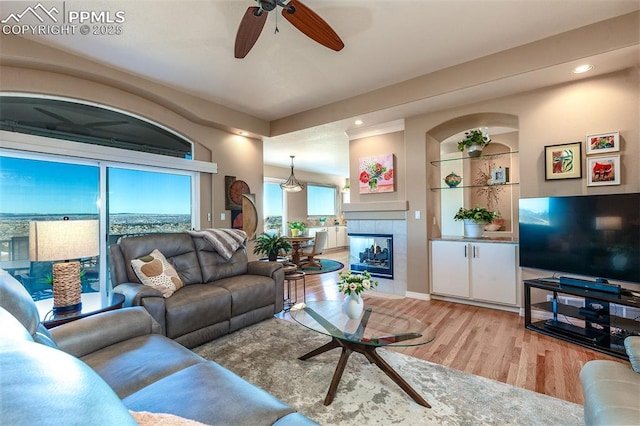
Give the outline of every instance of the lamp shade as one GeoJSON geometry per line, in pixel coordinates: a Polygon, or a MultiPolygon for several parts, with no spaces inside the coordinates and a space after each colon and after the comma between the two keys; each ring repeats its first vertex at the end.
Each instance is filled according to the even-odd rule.
{"type": "Polygon", "coordinates": [[[99,229],[97,220],[65,220],[61,221],[38,221],[30,222],[29,237],[29,252],[31,261],[51,261],[77,259],[95,256],[99,254],[99,229]]]}

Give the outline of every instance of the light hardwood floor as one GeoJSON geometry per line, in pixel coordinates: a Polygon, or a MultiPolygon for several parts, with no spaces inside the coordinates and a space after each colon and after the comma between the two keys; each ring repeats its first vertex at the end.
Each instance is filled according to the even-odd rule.
{"type": "MultiPolygon", "coordinates": [[[[435,340],[423,346],[399,348],[395,350],[418,358],[572,402],[582,404],[584,400],[579,375],[580,369],[588,360],[603,359],[624,362],[619,359],[604,354],[531,331],[524,328],[524,318],[515,313],[435,300],[427,301],[408,298],[383,298],[364,293],[365,304],[394,309],[412,316],[433,327],[437,333],[435,340]]],[[[337,272],[306,276],[306,300],[342,300],[341,296],[337,290],[337,272]]],[[[348,251],[325,252],[322,258],[337,260],[347,265],[348,251]]],[[[302,289],[300,284],[297,301],[302,301],[302,289]]],[[[288,314],[283,314],[283,318],[291,320],[288,314]]]]}

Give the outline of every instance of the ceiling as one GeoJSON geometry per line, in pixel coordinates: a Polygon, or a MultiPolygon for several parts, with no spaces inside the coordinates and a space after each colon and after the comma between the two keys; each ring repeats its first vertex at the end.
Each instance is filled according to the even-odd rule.
{"type": "MultiPolygon", "coordinates": [[[[254,116],[269,121],[280,119],[541,39],[640,9],[640,0],[302,0],[331,25],[346,44],[342,51],[334,52],[310,40],[274,11],[269,13],[266,24],[255,46],[244,59],[234,59],[235,32],[247,7],[255,5],[253,0],[145,1],[94,0],[90,2],[67,0],[66,9],[85,7],[94,10],[125,11],[126,19],[120,36],[37,36],[38,41],[254,116]]],[[[376,130],[378,126],[398,125],[398,119],[432,109],[456,105],[486,96],[496,97],[577,78],[559,66],[524,74],[444,96],[430,98],[428,104],[419,101],[373,112],[361,117],[365,122],[360,130],[347,115],[338,121],[265,139],[265,163],[289,167],[289,155],[296,155],[296,168],[348,177],[348,132],[353,136],[376,130]]],[[[596,66],[595,72],[609,72],[638,64],[638,49],[634,48],[623,52],[610,52],[599,59],[604,66],[596,66]]]]}

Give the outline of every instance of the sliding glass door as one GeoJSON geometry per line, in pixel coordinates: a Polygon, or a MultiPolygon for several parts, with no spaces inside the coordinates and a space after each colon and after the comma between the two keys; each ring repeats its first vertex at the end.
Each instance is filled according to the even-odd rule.
{"type": "Polygon", "coordinates": [[[196,195],[198,188],[197,173],[137,166],[136,168],[94,161],[25,154],[15,155],[2,152],[0,156],[0,268],[5,269],[20,281],[36,300],[52,297],[51,284],[52,262],[32,262],[29,255],[29,222],[36,221],[93,219],[100,221],[100,239],[106,244],[101,244],[101,255],[88,259],[81,259],[83,292],[109,291],[107,264],[108,246],[123,236],[162,232],[178,232],[192,229],[197,221],[194,216],[196,195]]]}
{"type": "Polygon", "coordinates": [[[189,173],[164,172],[148,169],[139,169],[107,167],[107,181],[108,195],[107,199],[108,235],[107,240],[109,244],[116,243],[118,239],[124,236],[164,232],[178,232],[191,230],[194,226],[192,217],[193,205],[192,198],[193,174],[189,173]]]}
{"type": "MultiPolygon", "coordinates": [[[[51,277],[53,261],[31,262],[29,258],[29,223],[33,221],[76,220],[98,220],[99,216],[98,204],[100,192],[98,164],[89,162],[71,162],[45,160],[34,157],[19,157],[0,156],[0,267],[15,276],[36,299],[52,297],[51,277]]],[[[99,256],[91,258],[81,259],[83,292],[93,292],[100,290],[99,273],[99,256]]]]}

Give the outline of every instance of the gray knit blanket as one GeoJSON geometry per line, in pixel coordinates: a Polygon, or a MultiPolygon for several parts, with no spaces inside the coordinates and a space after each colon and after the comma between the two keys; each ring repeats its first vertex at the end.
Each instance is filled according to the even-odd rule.
{"type": "Polygon", "coordinates": [[[229,260],[238,248],[245,246],[247,239],[247,235],[243,230],[220,228],[210,228],[196,231],[188,231],[192,236],[201,237],[211,245],[225,260],[229,260]]]}

